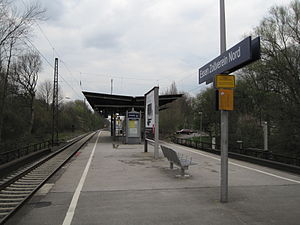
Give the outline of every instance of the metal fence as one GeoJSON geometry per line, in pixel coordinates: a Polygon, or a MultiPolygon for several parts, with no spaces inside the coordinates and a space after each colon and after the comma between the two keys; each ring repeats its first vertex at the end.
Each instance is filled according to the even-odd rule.
{"type": "MultiPolygon", "coordinates": [[[[255,158],[268,160],[281,163],[297,166],[299,167],[300,165],[300,158],[292,157],[284,155],[272,153],[272,151],[267,151],[262,149],[252,148],[238,148],[229,146],[228,150],[230,155],[230,153],[232,153],[246,156],[255,157],[255,158]]],[[[203,150],[217,154],[220,154],[220,146],[219,144],[215,144],[193,140],[173,137],[172,140],[174,143],[197,149],[203,150]]]]}
{"type": "Polygon", "coordinates": [[[0,165],[22,157],[34,152],[36,152],[40,150],[50,148],[52,145],[52,141],[46,141],[39,143],[25,146],[23,147],[8,151],[0,153],[0,165]]]}

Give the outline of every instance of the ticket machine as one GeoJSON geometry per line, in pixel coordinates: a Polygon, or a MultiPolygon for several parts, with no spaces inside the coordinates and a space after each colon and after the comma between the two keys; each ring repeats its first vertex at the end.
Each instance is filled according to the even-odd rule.
{"type": "Polygon", "coordinates": [[[142,113],[131,110],[133,111],[127,111],[126,114],[126,132],[125,143],[128,144],[136,144],[141,143],[141,114],[142,113]]]}

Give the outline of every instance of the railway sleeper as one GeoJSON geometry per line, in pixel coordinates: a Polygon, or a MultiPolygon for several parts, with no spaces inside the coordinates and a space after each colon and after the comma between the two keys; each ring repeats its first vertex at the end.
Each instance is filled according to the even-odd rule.
{"type": "Polygon", "coordinates": [[[46,177],[41,178],[29,177],[22,177],[21,180],[42,180],[46,177]]]}
{"type": "Polygon", "coordinates": [[[31,174],[29,175],[25,176],[27,177],[40,178],[44,178],[47,174],[31,174]]]}
{"type": "Polygon", "coordinates": [[[19,188],[25,187],[23,186],[30,188],[28,187],[34,188],[38,185],[32,184],[26,184],[28,185],[24,184],[12,184],[8,187],[17,187],[15,188],[21,187],[19,188]]]}
{"type": "MultiPolygon", "coordinates": [[[[22,179],[18,181],[18,183],[22,183],[33,184],[38,184],[42,181],[44,181],[42,179],[38,180],[28,180],[30,179],[26,180],[25,181],[22,177],[22,179]]],[[[16,181],[15,183],[17,183],[16,181]]]]}
{"type": "Polygon", "coordinates": [[[0,210],[2,208],[6,208],[15,207],[20,203],[18,202],[4,202],[2,203],[1,201],[0,206],[0,210]]]}
{"type": "Polygon", "coordinates": [[[24,177],[20,179],[23,180],[33,180],[33,181],[37,180],[41,180],[45,178],[46,177],[40,178],[36,178],[28,176],[29,177],[24,177]]]}
{"type": "Polygon", "coordinates": [[[24,186],[26,187],[7,187],[6,190],[15,191],[32,191],[35,189],[32,187],[28,187],[24,186]]]}
{"type": "Polygon", "coordinates": [[[22,181],[18,181],[13,184],[18,185],[29,185],[27,186],[31,185],[35,185],[35,186],[39,184],[41,182],[29,182],[25,181],[27,182],[24,181],[20,182],[22,181]]]}
{"type": "Polygon", "coordinates": [[[21,194],[19,195],[25,194],[23,195],[29,194],[32,192],[30,191],[16,191],[6,190],[7,189],[3,190],[2,189],[1,193],[9,195],[11,195],[18,194],[16,195],[21,194]]]}
{"type": "Polygon", "coordinates": [[[0,198],[0,202],[2,203],[7,202],[20,202],[24,200],[24,198],[0,198]]]}
{"type": "Polygon", "coordinates": [[[8,215],[8,213],[3,212],[5,213],[0,212],[0,218],[2,218],[8,215]]]}
{"type": "Polygon", "coordinates": [[[28,196],[28,194],[15,194],[17,193],[13,194],[1,194],[0,192],[0,198],[3,199],[1,198],[12,199],[10,198],[15,199],[20,198],[24,198],[28,196]]]}
{"type": "Polygon", "coordinates": [[[1,213],[10,212],[16,208],[14,207],[6,207],[4,208],[0,207],[0,211],[1,213]]]}

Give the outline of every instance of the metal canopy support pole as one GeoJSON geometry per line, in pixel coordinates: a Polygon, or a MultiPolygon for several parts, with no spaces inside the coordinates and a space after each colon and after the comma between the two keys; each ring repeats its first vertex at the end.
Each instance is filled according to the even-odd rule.
{"type": "Polygon", "coordinates": [[[128,125],[128,110],[126,110],[125,118],[126,124],[126,132],[125,143],[128,144],[128,134],[129,130],[128,125]]]}
{"type": "Polygon", "coordinates": [[[111,113],[111,122],[110,120],[111,124],[110,122],[111,126],[111,137],[113,137],[113,113],[111,113]]]}
{"type": "MultiPolygon", "coordinates": [[[[225,204],[228,200],[228,111],[222,110],[221,111],[221,197],[220,201],[225,204]]],[[[225,52],[226,50],[226,38],[225,17],[225,9],[224,0],[220,0],[220,46],[221,54],[225,52]]]]}
{"type": "Polygon", "coordinates": [[[116,114],[114,114],[113,121],[113,139],[115,142],[116,138],[116,114]]]}
{"type": "Polygon", "coordinates": [[[139,137],[140,135],[139,140],[140,145],[142,141],[142,113],[140,110],[139,114],[140,118],[139,116],[140,120],[139,127],[139,137]]]}
{"type": "Polygon", "coordinates": [[[145,153],[148,152],[148,143],[146,139],[146,137],[144,137],[144,151],[145,153]]]}

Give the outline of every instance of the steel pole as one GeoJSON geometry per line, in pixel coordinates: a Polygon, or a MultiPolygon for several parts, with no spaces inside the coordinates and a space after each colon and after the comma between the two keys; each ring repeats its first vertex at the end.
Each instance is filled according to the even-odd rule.
{"type": "Polygon", "coordinates": [[[113,79],[111,79],[111,96],[113,92],[113,79]]]}
{"type": "Polygon", "coordinates": [[[225,7],[224,0],[220,0],[220,52],[221,54],[225,52],[226,50],[226,35],[225,18],[225,7]]]}
{"type": "Polygon", "coordinates": [[[267,151],[268,149],[268,123],[266,122],[265,121],[263,125],[264,137],[264,150],[267,151]]]}
{"type": "Polygon", "coordinates": [[[154,114],[155,118],[155,127],[154,142],[155,140],[154,149],[154,158],[157,159],[159,158],[159,89],[157,86],[154,90],[155,106],[155,110],[154,114]]]}
{"type": "Polygon", "coordinates": [[[200,112],[200,141],[202,144],[202,122],[203,124],[202,119],[202,112],[200,112]]]}
{"type": "MultiPolygon", "coordinates": [[[[228,200],[228,111],[222,110],[221,111],[221,197],[220,201],[225,204],[228,200]]],[[[220,0],[220,52],[221,54],[225,52],[226,50],[226,38],[225,17],[225,7],[224,0],[220,0]]]]}

